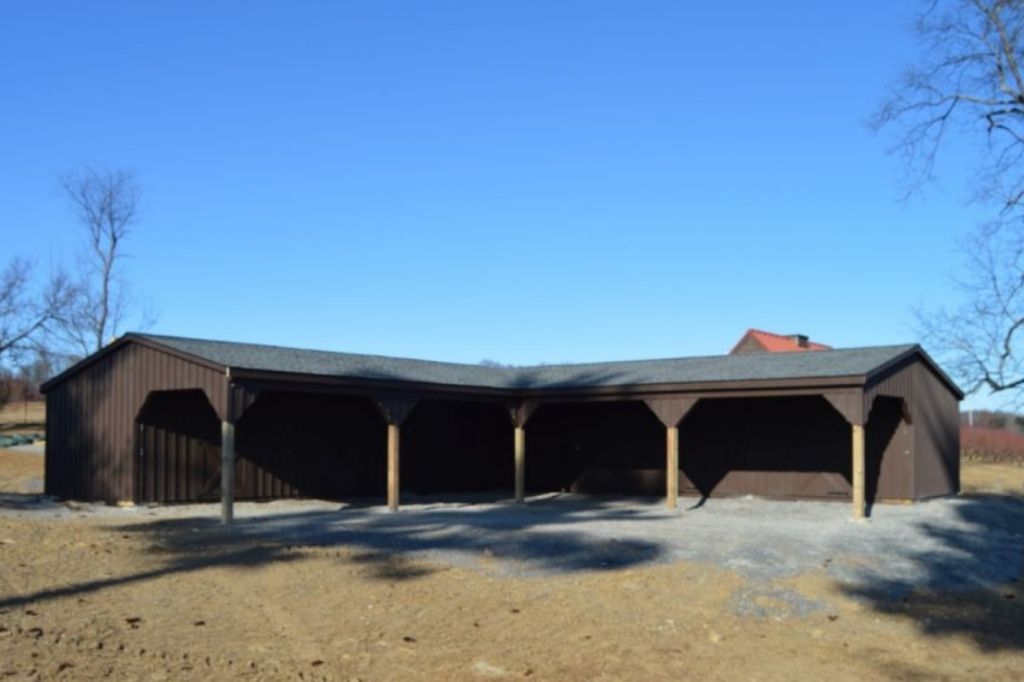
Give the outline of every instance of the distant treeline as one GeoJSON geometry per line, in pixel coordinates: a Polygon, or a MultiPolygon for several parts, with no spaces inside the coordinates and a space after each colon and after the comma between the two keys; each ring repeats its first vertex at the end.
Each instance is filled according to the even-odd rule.
{"type": "Polygon", "coordinates": [[[1024,415],[1003,411],[983,410],[961,411],[960,418],[961,425],[994,429],[1003,429],[1019,433],[1024,433],[1024,415]]]}

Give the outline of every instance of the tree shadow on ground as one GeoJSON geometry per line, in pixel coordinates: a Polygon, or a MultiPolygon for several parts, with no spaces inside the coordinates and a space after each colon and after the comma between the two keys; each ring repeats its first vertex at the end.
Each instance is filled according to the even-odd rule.
{"type": "Polygon", "coordinates": [[[48,498],[40,493],[32,492],[16,492],[0,491],[0,509],[23,510],[38,510],[43,508],[56,509],[61,507],[61,504],[48,498]]]}
{"type": "Polygon", "coordinates": [[[156,579],[168,575],[228,567],[248,569],[304,559],[303,550],[314,547],[359,550],[347,558],[368,568],[370,576],[389,581],[413,580],[434,572],[430,559],[444,558],[446,562],[481,566],[483,560],[502,573],[545,574],[610,570],[656,562],[666,551],[659,543],[643,539],[617,539],[588,534],[574,527],[579,524],[640,522],[665,515],[648,500],[643,506],[581,495],[535,501],[525,505],[500,504],[430,505],[389,514],[381,507],[356,504],[339,508],[270,513],[236,519],[234,526],[226,527],[210,516],[184,516],[110,526],[112,532],[144,536],[149,546],[147,553],[161,562],[155,568],[126,575],[97,579],[0,599],[0,608],[13,607],[156,579]]]}
{"type": "MultiPolygon", "coordinates": [[[[940,525],[932,523],[923,524],[918,530],[935,541],[933,548],[902,556],[916,568],[904,578],[881,577],[875,570],[863,569],[852,584],[843,586],[843,592],[880,613],[911,620],[922,633],[932,636],[966,636],[984,650],[1024,650],[1024,591],[1020,582],[1024,568],[1024,499],[1005,495],[972,495],[955,501],[956,523],[940,525]]],[[[887,557],[878,555],[873,560],[885,565],[887,557]]]]}

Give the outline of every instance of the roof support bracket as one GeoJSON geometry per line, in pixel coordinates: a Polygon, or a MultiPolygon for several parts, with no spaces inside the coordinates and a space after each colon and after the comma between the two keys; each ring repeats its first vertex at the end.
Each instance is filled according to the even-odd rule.
{"type": "Polygon", "coordinates": [[[665,396],[667,397],[645,398],[644,402],[664,425],[669,428],[676,427],[697,403],[699,398],[684,396],[665,396]]]}
{"type": "Polygon", "coordinates": [[[390,425],[399,426],[405,421],[417,403],[416,398],[392,396],[375,396],[374,403],[384,420],[390,425]]]}
{"type": "Polygon", "coordinates": [[[228,388],[230,395],[229,401],[228,420],[233,422],[237,422],[245,412],[256,400],[259,396],[261,392],[260,390],[230,382],[228,388]]]}
{"type": "Polygon", "coordinates": [[[851,425],[862,425],[866,424],[867,411],[865,407],[865,397],[863,391],[854,391],[822,393],[822,397],[830,403],[837,412],[851,425]]]}
{"type": "Polygon", "coordinates": [[[511,402],[506,404],[513,426],[517,428],[525,427],[527,423],[533,414],[540,405],[536,401],[524,400],[525,401],[511,402]]]}

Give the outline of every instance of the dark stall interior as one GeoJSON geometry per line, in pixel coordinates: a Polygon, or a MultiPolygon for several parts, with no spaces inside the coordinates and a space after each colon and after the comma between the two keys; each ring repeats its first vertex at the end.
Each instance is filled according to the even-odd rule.
{"type": "MultiPolygon", "coordinates": [[[[680,492],[700,496],[753,494],[773,497],[848,498],[850,494],[850,426],[820,395],[799,397],[702,399],[680,423],[680,492]]],[[[263,499],[296,496],[336,499],[386,494],[386,426],[369,398],[324,394],[266,391],[244,412],[236,427],[236,498],[263,499]]],[[[526,431],[526,482],[528,491],[664,495],[665,428],[642,401],[543,404],[530,419],[526,431]]],[[[512,427],[506,407],[497,403],[421,400],[401,427],[401,491],[424,495],[511,490],[514,480],[512,427]]],[[[202,390],[152,392],[138,416],[137,492],[139,501],[180,502],[216,498],[220,488],[220,421],[202,390]]],[[[867,429],[867,499],[900,497],[910,459],[901,400],[881,397],[873,405],[867,429]]]]}
{"type": "Polygon", "coordinates": [[[851,453],[850,427],[844,418],[821,396],[708,399],[700,400],[680,424],[681,492],[703,496],[751,494],[773,497],[850,497],[851,453]]]}
{"type": "Polygon", "coordinates": [[[526,489],[533,492],[564,491],[591,493],[664,494],[665,432],[663,426],[644,403],[636,401],[550,404],[541,406],[530,420],[526,429],[526,489]]]}
{"type": "Polygon", "coordinates": [[[384,495],[386,488],[386,426],[376,408],[368,398],[324,394],[266,391],[259,396],[238,421],[236,433],[236,449],[238,453],[236,495],[240,498],[257,498],[295,496],[335,499],[352,497],[384,495]]]}
{"type": "MultiPolygon", "coordinates": [[[[813,498],[848,498],[850,494],[851,449],[849,424],[820,396],[702,399],[680,423],[680,492],[703,497],[715,495],[753,495],[813,498]]],[[[665,482],[665,430],[643,402],[595,402],[545,405],[538,410],[527,426],[527,488],[532,492],[565,490],[576,492],[663,495],[665,482]]],[[[883,456],[890,447],[895,422],[899,420],[898,406],[886,402],[877,408],[867,432],[868,501],[876,497],[883,456]]]]}
{"type": "Polygon", "coordinates": [[[513,431],[508,411],[503,404],[424,400],[418,402],[401,428],[401,490],[417,494],[433,494],[479,492],[512,489],[514,480],[513,431]]]}

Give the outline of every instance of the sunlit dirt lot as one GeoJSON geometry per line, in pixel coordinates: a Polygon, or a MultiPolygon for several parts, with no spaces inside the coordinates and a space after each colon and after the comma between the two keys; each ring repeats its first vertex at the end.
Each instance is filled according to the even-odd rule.
{"type": "MultiPolygon", "coordinates": [[[[499,570],[509,559],[480,548],[469,562],[430,561],[385,548],[248,535],[218,528],[205,507],[203,519],[180,507],[171,516],[148,509],[105,511],[38,503],[24,488],[41,477],[42,456],[0,451],[0,676],[15,679],[232,679],[367,680],[442,679],[637,680],[1019,680],[1024,669],[1024,594],[1019,585],[1022,548],[1016,548],[1016,579],[944,590],[918,590],[889,598],[865,598],[845,589],[827,570],[828,563],[753,589],[744,573],[701,561],[635,562],[625,566],[582,568],[538,576],[499,570]]],[[[992,508],[1018,514],[1024,502],[1024,468],[969,463],[963,473],[966,495],[1000,504],[992,508]]],[[[885,556],[863,556],[864,565],[885,561],[885,556]]]]}

